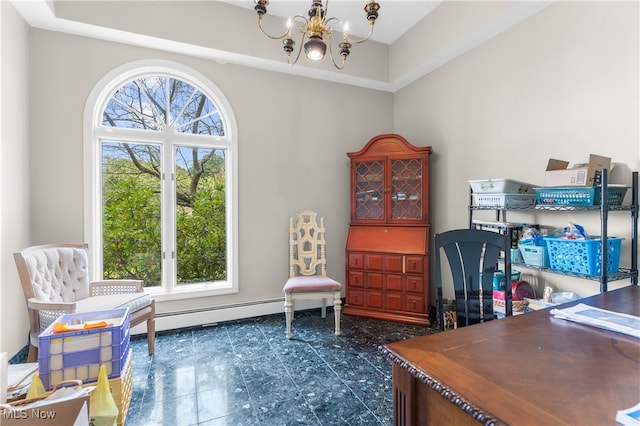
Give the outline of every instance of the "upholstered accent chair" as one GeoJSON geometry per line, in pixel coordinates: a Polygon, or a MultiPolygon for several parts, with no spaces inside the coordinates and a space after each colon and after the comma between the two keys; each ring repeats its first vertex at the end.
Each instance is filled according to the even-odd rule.
{"type": "Polygon", "coordinates": [[[33,362],[37,359],[38,335],[61,315],[69,313],[80,313],[129,307],[130,321],[131,328],[146,321],[149,356],[154,353],[155,328],[155,300],[145,293],[142,280],[106,280],[89,282],[88,243],[65,243],[33,246],[14,253],[14,257],[27,306],[30,324],[28,362],[33,362]]]}
{"type": "Polygon", "coordinates": [[[294,306],[295,300],[306,299],[322,299],[321,317],[326,318],[326,299],[331,299],[333,304],[335,323],[335,335],[340,335],[340,318],[342,301],[341,296],[342,284],[328,277],[326,270],[325,230],[323,218],[320,218],[320,225],[317,221],[317,213],[310,210],[305,210],[297,213],[297,219],[295,225],[293,218],[290,218],[289,231],[289,277],[283,289],[285,297],[286,336],[289,340],[292,336],[292,322],[294,318],[294,306]]]}

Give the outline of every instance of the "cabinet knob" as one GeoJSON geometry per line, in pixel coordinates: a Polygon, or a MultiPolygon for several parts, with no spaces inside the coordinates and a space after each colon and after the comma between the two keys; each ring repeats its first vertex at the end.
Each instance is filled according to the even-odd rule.
{"type": "Polygon", "coordinates": [[[416,281],[414,280],[412,281],[413,287],[414,290],[417,288],[416,281]]]}
{"type": "Polygon", "coordinates": [[[417,263],[414,259],[414,261],[412,261],[412,267],[415,271],[417,263]]]}

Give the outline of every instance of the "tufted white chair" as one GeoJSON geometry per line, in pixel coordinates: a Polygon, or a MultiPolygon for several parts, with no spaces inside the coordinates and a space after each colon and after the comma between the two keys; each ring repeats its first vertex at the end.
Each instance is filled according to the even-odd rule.
{"type": "Polygon", "coordinates": [[[131,327],[147,321],[148,352],[151,356],[154,352],[155,330],[155,301],[144,292],[142,280],[117,280],[89,281],[88,243],[78,244],[56,244],[33,246],[14,253],[14,257],[27,305],[30,324],[28,363],[37,360],[38,335],[43,331],[62,314],[97,311],[128,307],[130,312],[130,323],[131,327]]]}
{"type": "Polygon", "coordinates": [[[335,323],[335,334],[340,336],[341,290],[343,285],[328,277],[326,272],[325,231],[323,218],[320,218],[320,224],[318,225],[315,211],[305,210],[297,213],[297,221],[294,226],[293,218],[290,218],[289,233],[289,278],[284,286],[285,300],[286,336],[289,340],[292,336],[291,327],[294,316],[294,304],[297,299],[322,299],[322,308],[321,312],[322,318],[326,318],[326,298],[333,300],[335,323]]]}

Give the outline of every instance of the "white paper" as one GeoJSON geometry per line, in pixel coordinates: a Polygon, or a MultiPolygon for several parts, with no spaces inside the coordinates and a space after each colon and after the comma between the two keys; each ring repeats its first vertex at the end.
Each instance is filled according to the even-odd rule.
{"type": "Polygon", "coordinates": [[[640,426],[640,403],[635,406],[627,409],[618,411],[616,417],[616,422],[620,423],[626,426],[640,426]]]}
{"type": "Polygon", "coordinates": [[[33,363],[11,364],[8,367],[8,378],[7,387],[10,388],[18,386],[26,382],[30,384],[33,375],[38,372],[38,363],[37,362],[33,363]]]}
{"type": "Polygon", "coordinates": [[[640,338],[640,317],[616,312],[595,307],[581,303],[574,306],[563,309],[551,309],[549,313],[555,317],[612,331],[621,333],[638,338],[640,338]]]}
{"type": "Polygon", "coordinates": [[[78,415],[73,424],[73,426],[90,426],[89,419],[89,410],[86,402],[84,402],[82,407],[78,414],[78,415]]]}
{"type": "Polygon", "coordinates": [[[38,372],[38,363],[24,363],[20,364],[8,364],[8,376],[6,388],[7,394],[7,399],[15,398],[26,394],[31,384],[33,375],[38,372]]]}

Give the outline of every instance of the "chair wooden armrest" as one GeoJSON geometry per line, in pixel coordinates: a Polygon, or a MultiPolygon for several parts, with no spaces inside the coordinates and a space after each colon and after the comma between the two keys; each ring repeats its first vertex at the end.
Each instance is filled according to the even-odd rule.
{"type": "Polygon", "coordinates": [[[139,293],[143,292],[143,280],[111,279],[109,280],[103,280],[90,282],[89,289],[90,296],[112,295],[116,294],[139,293]]]}
{"type": "MultiPolygon", "coordinates": [[[[76,311],[76,302],[54,302],[40,301],[34,298],[30,298],[26,300],[30,318],[30,340],[34,346],[38,338],[37,336],[42,332],[61,315],[75,313],[76,311]]],[[[29,356],[32,360],[35,353],[31,354],[31,348],[29,356]]]]}
{"type": "Polygon", "coordinates": [[[52,302],[40,301],[34,298],[27,299],[27,304],[28,308],[33,310],[40,311],[61,311],[65,313],[74,313],[76,309],[76,302],[52,302]]]}

